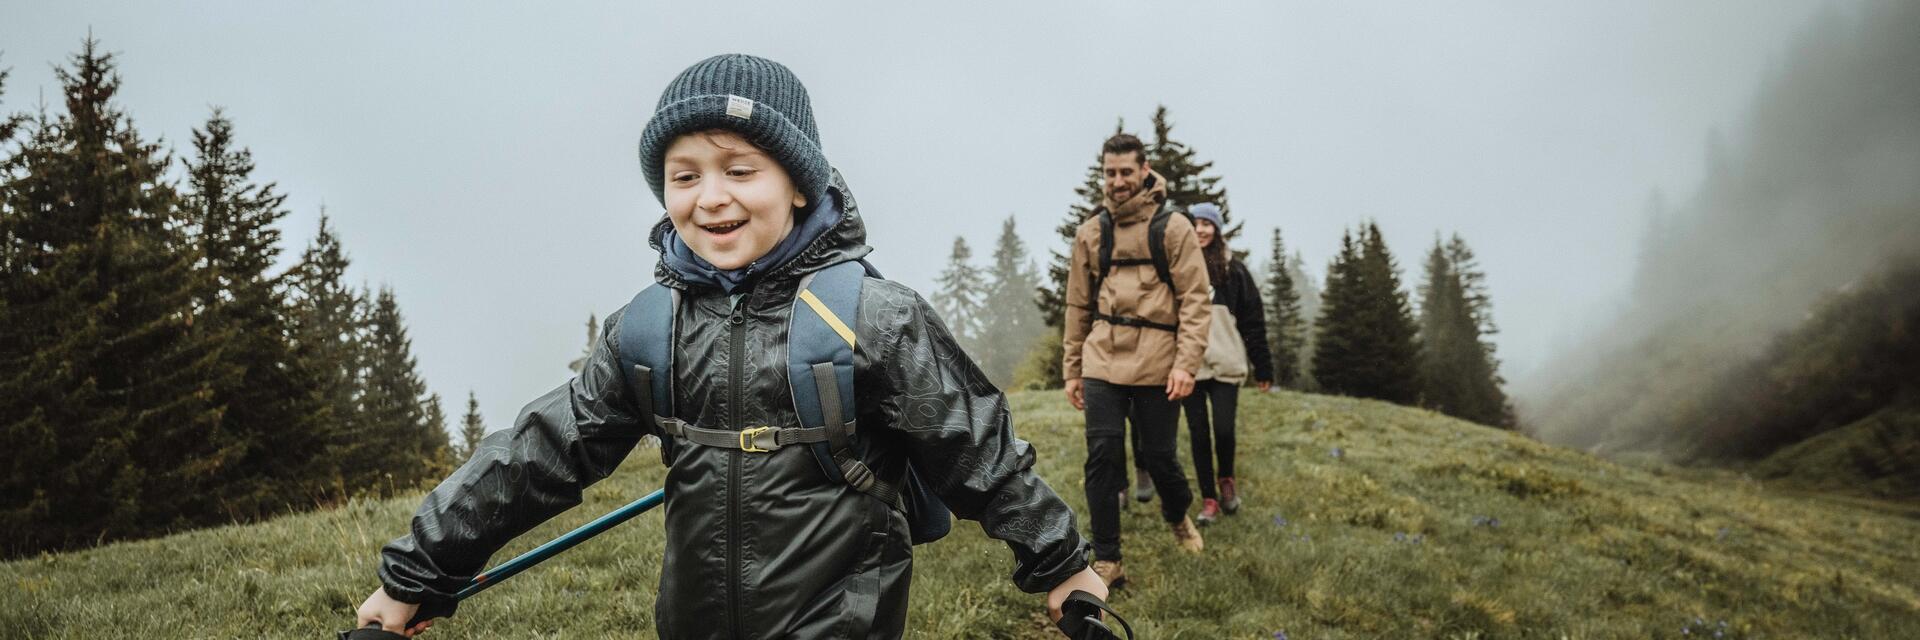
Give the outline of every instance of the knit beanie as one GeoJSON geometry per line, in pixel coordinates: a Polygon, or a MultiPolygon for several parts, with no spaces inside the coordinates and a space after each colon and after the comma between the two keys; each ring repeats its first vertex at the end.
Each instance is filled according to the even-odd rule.
{"type": "Polygon", "coordinates": [[[1223,227],[1220,207],[1212,203],[1199,203],[1190,208],[1189,213],[1195,220],[1205,220],[1211,222],[1216,228],[1223,227]]]}
{"type": "Polygon", "coordinates": [[[831,181],[831,168],[823,153],[806,89],[788,67],[767,59],[743,54],[723,54],[698,62],[680,73],[664,90],[639,142],[639,155],[644,175],[657,198],[664,204],[663,156],[669,146],[681,134],[714,129],[732,130],[774,158],[783,167],[810,205],[821,201],[831,181]]]}

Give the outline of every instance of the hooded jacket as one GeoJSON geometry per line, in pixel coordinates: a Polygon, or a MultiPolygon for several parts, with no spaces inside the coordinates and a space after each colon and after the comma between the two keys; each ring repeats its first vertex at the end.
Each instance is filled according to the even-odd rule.
{"type": "Polygon", "coordinates": [[[1100,211],[1110,211],[1114,222],[1112,260],[1151,258],[1149,220],[1165,201],[1165,179],[1151,172],[1140,192],[1124,203],[1108,202],[1078,227],[1073,243],[1067,280],[1062,377],[1067,380],[1084,377],[1119,385],[1165,385],[1172,368],[1198,372],[1207,343],[1211,309],[1206,268],[1191,221],[1184,215],[1169,216],[1162,236],[1173,284],[1163,282],[1151,264],[1113,266],[1102,282],[1100,292],[1090,292],[1092,277],[1098,268],[1101,227],[1097,218],[1100,211]],[[1101,313],[1177,326],[1177,331],[1118,325],[1095,320],[1088,310],[1097,304],[1101,313]]]}
{"type": "MultiPolygon", "coordinates": [[[[825,474],[806,446],[763,453],[706,447],[682,441],[671,447],[665,505],[665,550],[655,611],[656,630],[662,638],[894,638],[904,634],[911,560],[907,520],[896,509],[825,474]]],[[[855,346],[856,421],[868,446],[863,460],[880,477],[899,483],[910,459],[922,478],[960,518],[978,521],[989,536],[1007,542],[1016,559],[1012,581],[1025,592],[1046,592],[1088,565],[1071,509],[1032,471],[1035,449],[1012,433],[1007,399],[984,378],[920,295],[897,283],[868,277],[863,283],[855,346]]],[[[412,521],[411,532],[384,547],[379,572],[389,596],[408,602],[448,599],[506,542],[581,501],[581,489],[611,474],[643,434],[660,434],[642,421],[614,354],[625,309],[612,315],[580,376],[527,405],[512,428],[488,436],[474,457],[428,495],[412,521]]],[[[755,425],[798,425],[787,381],[785,335],[797,282],[806,273],[867,255],[863,223],[848,189],[836,174],[832,188],[843,209],[842,219],[797,255],[743,287],[737,304],[716,288],[691,286],[664,262],[655,269],[659,282],[682,291],[673,371],[676,416],[705,428],[737,430],[755,425]]],[[[663,219],[651,235],[656,247],[670,222],[663,219]]]]}

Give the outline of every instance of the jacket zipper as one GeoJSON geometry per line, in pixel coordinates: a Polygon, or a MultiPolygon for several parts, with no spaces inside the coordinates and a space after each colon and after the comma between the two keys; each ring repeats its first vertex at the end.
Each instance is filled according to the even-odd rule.
{"type": "MultiPolygon", "coordinates": [[[[736,449],[731,451],[729,474],[728,506],[729,510],[728,565],[729,614],[731,619],[730,633],[736,638],[740,637],[741,580],[740,567],[741,468],[743,452],[736,449]]],[[[744,430],[742,376],[744,353],[744,316],[742,310],[747,301],[744,297],[736,305],[729,320],[731,326],[730,363],[731,416],[735,430],[744,430]]]]}

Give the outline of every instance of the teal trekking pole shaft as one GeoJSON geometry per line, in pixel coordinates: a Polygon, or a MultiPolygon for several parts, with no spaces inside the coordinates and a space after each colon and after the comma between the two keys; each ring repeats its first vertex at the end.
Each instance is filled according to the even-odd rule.
{"type": "MultiPolygon", "coordinates": [[[[410,628],[427,620],[450,615],[456,603],[487,589],[519,573],[647,511],[664,503],[664,489],[657,489],[645,496],[557,538],[479,574],[469,581],[467,585],[455,594],[453,602],[421,607],[405,627],[410,628]]],[[[370,623],[368,627],[340,633],[338,637],[344,640],[387,640],[406,637],[381,630],[378,625],[370,623]]]]}
{"type": "Polygon", "coordinates": [[[463,600],[515,575],[541,562],[659,505],[664,501],[664,489],[657,489],[649,494],[574,530],[510,560],[485,571],[475,577],[461,590],[455,594],[456,600],[463,600]]]}

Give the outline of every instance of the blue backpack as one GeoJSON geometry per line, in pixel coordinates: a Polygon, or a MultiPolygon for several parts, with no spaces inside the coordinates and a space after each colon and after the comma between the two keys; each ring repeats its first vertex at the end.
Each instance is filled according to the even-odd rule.
{"type": "Polygon", "coordinates": [[[788,333],[788,380],[796,412],[802,424],[788,427],[762,426],[739,430],[703,428],[680,419],[674,409],[672,390],[675,320],[680,302],[680,291],[656,283],[635,295],[621,320],[617,353],[642,413],[666,435],[661,444],[663,462],[669,462],[680,442],[752,452],[770,452],[790,446],[807,445],[825,475],[906,512],[913,545],[939,540],[951,530],[952,512],[921,480],[909,462],[903,488],[880,479],[861,461],[868,444],[857,432],[855,418],[854,351],[857,321],[863,277],[880,277],[864,260],[840,263],[803,276],[796,290],[788,333]]]}

